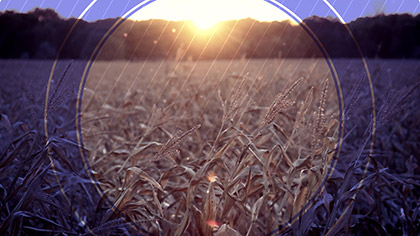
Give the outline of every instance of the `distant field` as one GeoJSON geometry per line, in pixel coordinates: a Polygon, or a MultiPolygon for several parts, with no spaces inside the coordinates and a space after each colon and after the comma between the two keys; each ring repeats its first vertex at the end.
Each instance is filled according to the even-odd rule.
{"type": "MultiPolygon", "coordinates": [[[[83,92],[80,125],[85,153],[94,177],[110,202],[102,200],[85,173],[79,150],[73,146],[77,141],[75,133],[76,101],[75,97],[85,62],[59,61],[50,91],[48,112],[50,144],[58,172],[49,172],[36,190],[47,196],[61,194],[57,186],[51,189],[44,186],[54,183],[52,177],[57,174],[76,211],[85,218],[90,229],[99,234],[112,223],[116,234],[134,229],[116,219],[134,223],[140,228],[157,235],[228,235],[265,235],[280,228],[282,233],[314,234],[330,231],[334,235],[349,229],[357,235],[358,230],[367,230],[359,215],[367,214],[391,233],[398,229],[386,226],[398,221],[393,218],[379,219],[372,207],[379,191],[394,197],[389,191],[381,190],[383,181],[395,181],[405,174],[399,185],[407,185],[410,190],[410,201],[413,205],[420,196],[417,187],[418,175],[413,173],[420,168],[406,166],[407,160],[419,164],[416,136],[417,128],[409,128],[420,119],[420,112],[415,109],[419,92],[407,88],[419,82],[420,70],[419,61],[387,60],[369,60],[368,64],[372,77],[376,105],[377,127],[388,127],[377,131],[374,148],[370,149],[372,104],[369,84],[361,60],[334,59],[340,84],[338,88],[334,82],[330,68],[324,59],[243,59],[232,61],[97,61],[91,66],[83,92]],[[352,197],[359,191],[358,183],[367,176],[371,176],[360,186],[363,198],[368,200],[358,205],[352,197]],[[344,95],[344,125],[340,128],[339,89],[344,95]],[[74,173],[81,179],[77,188],[71,184],[74,173]],[[372,149],[376,159],[370,161],[369,169],[365,166],[372,149]],[[119,211],[113,214],[108,211],[110,203],[119,211]],[[296,223],[294,218],[302,209],[306,210],[296,223]],[[340,215],[347,215],[353,221],[341,221],[340,215]],[[353,206],[349,213],[343,210],[347,205],[353,206]],[[78,200],[86,195],[88,200],[82,203],[78,200]],[[281,227],[290,221],[292,227],[281,227]],[[97,211],[89,216],[91,208],[97,211]],[[397,133],[402,135],[395,139],[397,133]]],[[[53,61],[11,61],[0,61],[0,78],[3,85],[0,92],[0,113],[4,115],[0,138],[7,143],[8,137],[18,137],[22,132],[9,132],[9,128],[19,130],[19,122],[23,122],[41,138],[21,142],[33,145],[20,149],[30,153],[43,148],[43,119],[45,88],[53,61]]],[[[9,192],[13,190],[13,176],[24,178],[34,167],[17,171],[25,158],[19,154],[15,161],[2,157],[0,167],[10,166],[8,175],[2,175],[0,184],[9,192]]],[[[391,200],[383,199],[384,204],[377,207],[393,211],[400,208],[386,202],[391,200]]],[[[5,154],[17,146],[12,143],[1,145],[1,152],[5,154]]],[[[63,228],[70,231],[73,223],[54,218],[63,228]]],[[[416,231],[417,216],[408,223],[407,230],[416,231]]],[[[19,210],[31,211],[46,204],[44,199],[40,204],[19,210]]],[[[59,232],[59,226],[43,222],[45,227],[59,232]]],[[[10,211],[2,209],[2,220],[7,218],[10,211]]],[[[57,213],[43,210],[46,219],[57,213]]],[[[45,165],[50,162],[38,152],[40,160],[45,158],[45,165]]],[[[7,198],[20,200],[17,194],[7,198]]],[[[0,232],[12,232],[0,226],[0,232]]],[[[25,228],[27,233],[35,229],[25,228]]]]}

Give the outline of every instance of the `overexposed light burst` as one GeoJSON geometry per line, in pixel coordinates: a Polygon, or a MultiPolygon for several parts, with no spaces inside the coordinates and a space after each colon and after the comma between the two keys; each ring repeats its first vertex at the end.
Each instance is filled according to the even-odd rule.
{"type": "Polygon", "coordinates": [[[134,14],[130,19],[137,20],[161,19],[173,21],[181,21],[186,20],[194,22],[199,29],[207,29],[222,21],[235,20],[250,18],[260,21],[279,21],[290,20],[289,16],[277,8],[262,0],[176,0],[157,0],[134,14]]]}
{"type": "Polygon", "coordinates": [[[214,182],[218,179],[217,175],[213,172],[209,172],[208,174],[207,172],[207,178],[209,181],[210,182],[214,182]]]}
{"type": "Polygon", "coordinates": [[[206,224],[207,222],[207,226],[208,224],[211,228],[215,228],[220,226],[220,223],[214,220],[207,220],[206,224]]]}

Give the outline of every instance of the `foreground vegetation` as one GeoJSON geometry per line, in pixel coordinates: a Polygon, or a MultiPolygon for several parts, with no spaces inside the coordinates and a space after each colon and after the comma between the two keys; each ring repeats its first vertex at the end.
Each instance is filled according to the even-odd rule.
{"type": "Polygon", "coordinates": [[[351,235],[371,234],[378,235],[417,235],[420,231],[419,151],[418,70],[415,62],[375,61],[370,64],[376,97],[376,131],[374,147],[369,146],[373,136],[372,109],[367,78],[361,71],[361,64],[345,60],[338,63],[343,69],[342,80],[344,99],[345,125],[340,127],[339,102],[334,84],[327,66],[316,60],[254,61],[181,63],[159,62],[130,63],[122,62],[97,62],[93,66],[84,91],[80,120],[85,159],[81,157],[75,123],[77,77],[83,62],[60,62],[49,97],[48,120],[48,144],[43,129],[45,80],[35,78],[37,73],[48,74],[48,63],[8,61],[2,63],[1,119],[0,148],[1,219],[0,234],[131,235],[155,234],[160,235],[351,235]]]}

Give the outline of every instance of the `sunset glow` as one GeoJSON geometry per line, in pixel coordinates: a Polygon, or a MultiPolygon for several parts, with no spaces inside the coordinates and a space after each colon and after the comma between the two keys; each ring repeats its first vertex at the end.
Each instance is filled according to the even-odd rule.
{"type": "Polygon", "coordinates": [[[262,0],[179,0],[175,1],[171,0],[157,0],[137,12],[130,18],[134,20],[138,20],[161,19],[173,21],[180,21],[187,20],[191,21],[196,25],[198,29],[202,30],[210,28],[219,22],[223,21],[244,19],[245,18],[252,18],[259,21],[282,21],[290,19],[285,13],[273,6],[262,0]]]}

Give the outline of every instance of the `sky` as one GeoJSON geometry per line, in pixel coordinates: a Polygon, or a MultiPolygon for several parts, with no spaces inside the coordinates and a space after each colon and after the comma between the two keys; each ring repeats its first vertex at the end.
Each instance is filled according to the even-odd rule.
{"type": "Polygon", "coordinates": [[[223,21],[247,18],[257,19],[260,21],[282,21],[290,18],[289,16],[267,2],[257,0],[175,0],[158,0],[136,13],[130,18],[138,20],[158,19],[183,20],[190,20],[197,24],[201,28],[205,28],[210,27],[219,21],[223,21]]]}
{"type": "Polygon", "coordinates": [[[140,20],[155,19],[178,20],[192,20],[205,26],[221,20],[225,20],[246,18],[250,17],[262,21],[282,20],[287,19],[294,15],[301,19],[314,15],[323,17],[330,16],[341,18],[344,22],[349,22],[361,16],[372,16],[376,13],[382,12],[386,14],[399,13],[410,13],[416,15],[420,13],[420,0],[146,0],[33,0],[0,0],[0,11],[13,10],[20,12],[27,12],[37,7],[54,9],[63,17],[78,17],[88,21],[92,21],[111,17],[130,16],[130,18],[140,20]],[[283,11],[269,3],[268,1],[277,2],[283,5],[287,10],[283,11]],[[288,10],[288,15],[284,12],[288,10]]]}

